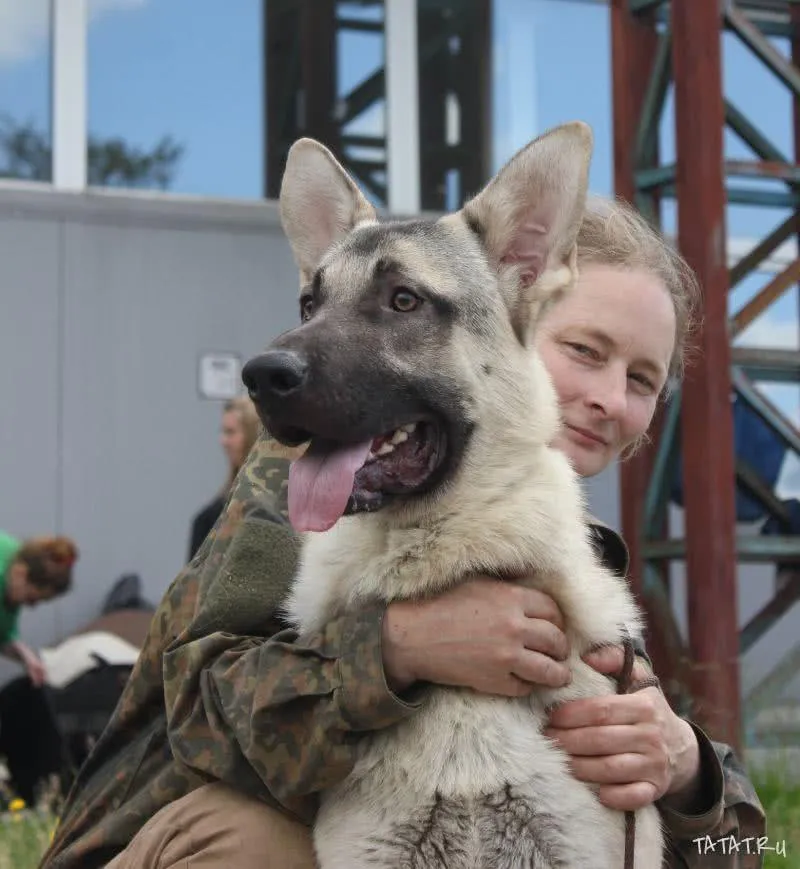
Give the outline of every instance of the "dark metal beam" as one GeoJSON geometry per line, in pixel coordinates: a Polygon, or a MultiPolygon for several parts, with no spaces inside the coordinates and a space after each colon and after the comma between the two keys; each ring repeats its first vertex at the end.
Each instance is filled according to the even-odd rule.
{"type": "MultiPolygon", "coordinates": [[[[800,193],[774,191],[750,188],[738,188],[728,187],[726,192],[728,204],[738,204],[750,206],[761,206],[781,209],[790,208],[795,209],[800,207],[800,193]]],[[[677,194],[675,183],[664,183],[663,186],[652,184],[648,186],[657,188],[662,197],[676,198],[677,194]]]]}
{"type": "Polygon", "coordinates": [[[786,581],[780,585],[773,598],[756,613],[741,630],[740,639],[740,650],[743,655],[784,615],[789,611],[800,598],[800,571],[784,570],[786,581]]]}
{"type": "Polygon", "coordinates": [[[729,100],[725,100],[725,119],[728,127],[763,160],[784,163],[788,162],[788,158],[775,145],[729,100]]]}
{"type": "Polygon", "coordinates": [[[339,109],[339,122],[344,126],[351,122],[385,95],[385,69],[380,68],[358,84],[338,101],[339,109]]]}
{"type": "Polygon", "coordinates": [[[758,501],[772,517],[778,520],[781,525],[781,530],[788,531],[791,525],[791,514],[789,508],[777,496],[750,464],[741,459],[737,458],[736,463],[736,476],[738,485],[751,497],[758,501]]]}
{"type": "Polygon", "coordinates": [[[362,19],[337,16],[336,24],[339,29],[359,32],[378,33],[382,33],[384,26],[382,21],[373,21],[362,19]]]}
{"type": "Polygon", "coordinates": [[[753,271],[796,231],[800,228],[800,218],[794,213],[784,221],[733,266],[730,271],[729,278],[730,288],[732,289],[753,271]]]}
{"type": "Polygon", "coordinates": [[[649,477],[644,503],[644,537],[657,537],[660,532],[662,506],[669,500],[669,493],[674,477],[676,464],[678,436],[680,427],[680,391],[678,390],[671,398],[663,414],[657,447],[649,477]]]}
{"type": "MultiPolygon", "coordinates": [[[[800,4],[795,3],[790,8],[789,15],[791,27],[790,41],[790,54],[793,65],[796,69],[800,68],[800,4]]],[[[796,93],[792,101],[792,115],[794,162],[800,164],[800,97],[796,93]]],[[[800,282],[797,291],[798,309],[800,309],[800,282]]],[[[800,211],[794,211],[795,225],[800,217],[800,211]]],[[[797,245],[800,245],[800,230],[796,236],[797,245]]]]}
{"type": "Polygon", "coordinates": [[[769,401],[753,384],[741,369],[733,369],[732,381],[736,392],[749,407],[758,414],[761,418],[783,442],[787,448],[793,451],[800,456],[800,433],[794,423],[790,420],[769,401]]]}
{"type": "Polygon", "coordinates": [[[629,7],[631,12],[635,15],[650,11],[654,11],[658,8],[665,4],[666,0],[629,0],[629,7]]]}
{"type": "MultiPolygon", "coordinates": [[[[800,565],[800,536],[786,536],[753,534],[737,537],[734,550],[739,561],[743,563],[765,563],[778,561],[800,565]]],[[[648,560],[659,561],[687,560],[691,544],[684,539],[674,538],[666,540],[650,541],[643,547],[648,560]]],[[[723,678],[726,662],[736,661],[738,650],[732,659],[730,651],[725,652],[726,657],[705,662],[710,674],[716,674],[716,678],[723,678]]],[[[698,614],[707,628],[711,627],[724,603],[715,597],[712,610],[702,612],[698,614]],[[709,617],[709,612],[713,614],[713,619],[709,617]]],[[[696,651],[692,642],[692,648],[695,664],[699,665],[696,651]]],[[[692,601],[688,604],[690,619],[692,614],[692,601]]],[[[704,703],[699,711],[708,712],[704,703]]],[[[691,578],[688,584],[691,589],[691,578]]],[[[734,635],[738,637],[738,630],[734,635]]]]}
{"type": "Polygon", "coordinates": [[[771,179],[784,181],[795,186],[800,180],[800,167],[791,163],[770,161],[752,161],[728,159],[724,161],[725,172],[729,176],[756,179],[771,179]]]}
{"type": "Polygon", "coordinates": [[[742,10],[731,4],[726,4],[724,15],[725,23],[767,68],[790,88],[795,95],[800,95],[800,71],[775,48],[771,43],[748,18],[742,10]]]}
{"type": "Polygon", "coordinates": [[[299,21],[297,9],[291,0],[263,0],[264,40],[263,62],[265,103],[264,120],[264,194],[266,198],[277,198],[285,161],[285,155],[294,137],[297,123],[296,95],[300,81],[299,58],[299,21]]]}
{"type": "Polygon", "coordinates": [[[788,290],[790,286],[800,280],[800,258],[790,263],[782,272],[778,274],[737,312],[732,319],[730,333],[732,337],[736,337],[754,321],[788,290]]]}
{"type": "Polygon", "coordinates": [[[723,168],[723,137],[724,117],[719,6],[715,2],[698,3],[694,0],[673,0],[672,13],[677,157],[682,169],[677,175],[679,248],[699,277],[703,295],[703,317],[697,340],[701,352],[689,367],[682,388],[682,449],[685,508],[689,639],[694,664],[693,681],[696,716],[716,739],[741,747],[736,569],[733,428],[730,394],[730,350],[727,331],[726,201],[723,168]]]}
{"type": "Polygon", "coordinates": [[[458,191],[457,199],[462,200],[478,191],[488,179],[491,171],[491,124],[485,121],[491,117],[492,72],[491,67],[492,14],[490,0],[418,0],[420,153],[421,179],[421,206],[423,210],[440,211],[447,209],[448,183],[458,191]],[[455,100],[459,109],[458,143],[448,144],[447,118],[450,100],[455,100]]]}
{"type": "MultiPolygon", "coordinates": [[[[790,187],[795,188],[800,184],[800,167],[794,164],[765,161],[725,160],[723,164],[725,176],[761,180],[784,180],[790,187]]],[[[677,163],[643,168],[636,173],[637,184],[643,191],[658,188],[669,189],[673,192],[678,170],[677,163]]],[[[755,196],[768,191],[752,190],[755,196]]]]}
{"type": "Polygon", "coordinates": [[[266,195],[270,198],[277,197],[288,150],[294,140],[301,136],[310,136],[323,142],[336,153],[340,151],[339,128],[333,110],[336,100],[336,57],[335,20],[336,0],[264,0],[265,34],[266,146],[265,162],[266,180],[266,195]]]}
{"type": "Polygon", "coordinates": [[[654,665],[664,691],[674,709],[680,714],[689,716],[692,712],[691,695],[691,658],[676,621],[672,607],[669,591],[662,578],[662,569],[665,565],[650,562],[645,565],[642,586],[642,596],[647,608],[649,630],[659,638],[659,642],[666,647],[669,666],[663,670],[654,665]]]}
{"type": "Polygon", "coordinates": [[[671,30],[667,28],[658,37],[658,47],[646,90],[643,96],[636,136],[635,165],[639,168],[654,164],[657,159],[657,146],[662,115],[671,79],[671,57],[672,43],[671,30]]]}
{"type": "Polygon", "coordinates": [[[800,351],[792,350],[743,346],[735,346],[731,351],[733,364],[744,372],[748,378],[756,382],[761,381],[776,383],[800,383],[800,351]]]}
{"type": "MultiPolygon", "coordinates": [[[[631,12],[628,0],[611,0],[612,75],[614,130],[613,132],[615,193],[658,219],[658,193],[640,198],[635,181],[637,162],[636,143],[641,140],[657,144],[658,138],[645,128],[641,121],[649,84],[653,79],[660,38],[652,14],[636,15],[631,12]]],[[[630,552],[629,581],[647,616],[647,645],[655,669],[667,687],[680,681],[673,633],[664,613],[663,600],[669,601],[668,571],[658,566],[654,569],[662,594],[644,594],[645,566],[641,548],[646,536],[645,505],[649,479],[656,457],[663,417],[659,416],[653,427],[653,441],[620,466],[620,493],[622,530],[630,552]]],[[[652,524],[664,534],[665,509],[663,503],[651,518],[652,524]]],[[[645,155],[655,162],[658,157],[657,150],[645,155]]],[[[678,696],[667,693],[671,700],[678,701],[678,696]]],[[[650,93],[655,95],[659,87],[654,85],[650,93]]]]}

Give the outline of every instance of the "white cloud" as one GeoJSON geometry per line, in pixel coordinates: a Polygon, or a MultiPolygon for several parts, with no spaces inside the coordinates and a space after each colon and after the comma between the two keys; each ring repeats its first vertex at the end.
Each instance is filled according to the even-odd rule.
{"type": "Polygon", "coordinates": [[[795,319],[778,319],[766,315],[762,315],[743,331],[735,340],[735,344],[749,346],[778,349],[786,349],[797,350],[800,337],[800,326],[795,319]]]}
{"type": "Polygon", "coordinates": [[[800,498],[800,460],[795,454],[790,452],[787,455],[779,476],[776,482],[775,491],[779,498],[786,499],[800,498]]]}
{"type": "MultiPolygon", "coordinates": [[[[50,0],[0,0],[0,64],[8,64],[28,60],[38,52],[47,49],[50,32],[50,0]]],[[[139,8],[149,0],[88,0],[88,11],[90,23],[99,16],[110,11],[139,8]]]]}
{"type": "Polygon", "coordinates": [[[50,5],[49,0],[0,0],[0,63],[11,63],[26,59],[40,48],[42,43],[46,41],[49,29],[49,15],[50,5]]]}
{"type": "Polygon", "coordinates": [[[149,0],[88,0],[88,5],[90,21],[99,15],[107,11],[114,11],[120,9],[141,7],[146,4],[149,0]]]}

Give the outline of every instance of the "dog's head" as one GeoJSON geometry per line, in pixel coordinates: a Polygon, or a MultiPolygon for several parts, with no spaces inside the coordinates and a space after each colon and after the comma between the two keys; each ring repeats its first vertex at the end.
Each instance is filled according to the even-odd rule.
{"type": "Polygon", "coordinates": [[[459,211],[439,219],[379,223],[374,210],[332,154],[316,141],[301,139],[290,149],[280,195],[281,218],[301,274],[300,326],[278,337],[263,354],[247,362],[242,375],[268,432],[284,444],[310,443],[305,455],[291,466],[289,487],[290,517],[297,530],[326,530],[344,514],[378,510],[394,502],[435,495],[458,473],[477,423],[488,414],[501,417],[519,397],[530,398],[518,380],[532,351],[529,347],[538,310],[552,293],[571,284],[576,274],[575,242],[585,203],[592,139],[588,126],[573,122],[542,136],[517,153],[489,183],[459,211]]]}

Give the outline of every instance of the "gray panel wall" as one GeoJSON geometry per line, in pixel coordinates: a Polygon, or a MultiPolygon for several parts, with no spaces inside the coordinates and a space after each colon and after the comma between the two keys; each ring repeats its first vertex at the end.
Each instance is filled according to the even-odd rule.
{"type": "Polygon", "coordinates": [[[82,550],[74,593],[23,615],[24,638],[35,645],[55,641],[94,616],[111,583],[126,570],[141,573],[147,595],[156,603],[185,561],[191,516],[223,485],[226,467],[218,441],[221,402],[200,399],[197,384],[198,355],[206,351],[235,352],[245,361],[276,334],[297,323],[297,274],[272,203],[218,203],[96,193],[70,196],[35,188],[0,189],[0,528],[22,536],[58,530],[73,536],[82,550]]]}

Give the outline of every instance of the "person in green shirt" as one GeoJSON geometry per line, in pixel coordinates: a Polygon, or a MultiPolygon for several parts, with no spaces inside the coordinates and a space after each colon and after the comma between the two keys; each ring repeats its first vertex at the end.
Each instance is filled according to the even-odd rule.
{"type": "Polygon", "coordinates": [[[0,531],[0,654],[22,664],[34,685],[41,686],[45,680],[44,666],[36,653],[19,638],[19,616],[23,606],[31,607],[64,594],[71,587],[73,566],[79,555],[75,542],[65,537],[37,537],[22,541],[7,533],[0,531]]]}

